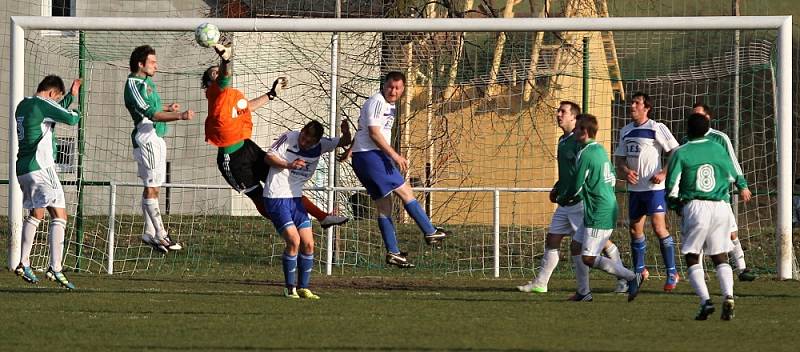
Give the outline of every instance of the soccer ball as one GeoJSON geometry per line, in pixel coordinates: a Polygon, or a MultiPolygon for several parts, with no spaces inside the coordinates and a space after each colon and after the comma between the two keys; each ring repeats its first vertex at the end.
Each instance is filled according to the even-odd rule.
{"type": "Polygon", "coordinates": [[[221,35],[219,30],[217,26],[209,23],[203,23],[196,28],[195,32],[195,36],[196,42],[200,45],[204,47],[210,47],[216,44],[219,40],[221,35]]]}

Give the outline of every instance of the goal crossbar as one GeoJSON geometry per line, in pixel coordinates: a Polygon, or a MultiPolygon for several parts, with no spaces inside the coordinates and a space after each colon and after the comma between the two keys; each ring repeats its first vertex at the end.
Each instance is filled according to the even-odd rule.
{"type": "MultiPolygon", "coordinates": [[[[12,16],[10,23],[10,41],[11,59],[9,101],[9,185],[8,210],[10,242],[9,250],[20,237],[22,222],[22,198],[14,165],[18,148],[16,134],[15,108],[24,96],[24,74],[25,30],[38,30],[42,29],[98,31],[104,30],[135,31],[192,31],[201,23],[212,22],[223,31],[246,32],[490,32],[551,31],[693,31],[716,30],[777,30],[777,100],[777,113],[778,215],[776,231],[777,241],[777,275],[779,279],[791,279],[793,274],[791,211],[792,107],[791,68],[792,16],[686,17],[623,17],[601,18],[535,18],[445,19],[287,19],[264,18],[244,19],[217,18],[63,17],[12,16]]],[[[16,256],[9,254],[9,267],[16,256]]]]}

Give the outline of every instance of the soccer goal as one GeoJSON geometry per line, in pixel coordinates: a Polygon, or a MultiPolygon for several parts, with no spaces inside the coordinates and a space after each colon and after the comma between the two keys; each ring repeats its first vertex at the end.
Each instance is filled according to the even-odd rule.
{"type": "MultiPolygon", "coordinates": [[[[684,133],[683,120],[695,102],[706,103],[715,112],[712,126],[730,135],[755,198],[751,203],[735,203],[740,234],[750,266],[783,279],[792,278],[796,261],[792,252],[791,211],[791,17],[607,18],[594,11],[584,18],[406,19],[296,19],[12,17],[8,149],[9,268],[18,262],[23,209],[15,167],[17,149],[15,107],[46,74],[56,73],[66,80],[81,77],[85,83],[79,98],[82,118],[78,127],[57,127],[57,164],[67,198],[69,216],[64,267],[89,272],[233,273],[256,277],[267,265],[279,265],[283,244],[269,222],[260,217],[248,199],[230,189],[216,169],[216,149],[204,141],[203,120],[208,112],[200,77],[218,59],[213,50],[199,47],[193,40],[193,29],[205,22],[216,24],[234,49],[233,84],[250,99],[266,92],[276,77],[289,76],[289,89],[254,114],[253,140],[265,150],[282,131],[299,128],[311,118],[324,122],[332,136],[342,119],[357,121],[360,105],[379,88],[382,73],[401,70],[408,78],[392,142],[412,163],[407,177],[434,223],[450,228],[454,234],[442,247],[427,247],[410,220],[397,213],[400,243],[411,251],[419,270],[441,274],[530,276],[538,264],[553,207],[547,194],[557,177],[555,147],[560,133],[554,120],[559,101],[570,100],[600,119],[599,142],[613,151],[621,127],[627,123],[630,94],[641,90],[656,99],[651,117],[666,124],[680,141],[684,133]],[[153,78],[165,103],[176,102],[197,112],[194,122],[172,124],[165,139],[168,149],[168,177],[160,196],[166,227],[187,248],[164,256],[142,244],[141,187],[138,181],[129,138],[133,125],[122,96],[131,50],[145,43],[156,48],[160,70],[153,78]]],[[[363,192],[348,163],[339,163],[331,154],[321,166],[307,193],[321,208],[353,218],[347,224],[326,230],[316,227],[318,262],[326,273],[381,272],[385,254],[369,197],[363,192]]],[[[627,253],[626,194],[622,188],[618,196],[621,212],[614,238],[627,253]]],[[[47,267],[46,232],[38,235],[31,264],[40,269],[47,267]]],[[[653,243],[646,262],[652,268],[662,268],[653,243]]],[[[668,214],[671,233],[679,233],[678,216],[668,214]]]]}

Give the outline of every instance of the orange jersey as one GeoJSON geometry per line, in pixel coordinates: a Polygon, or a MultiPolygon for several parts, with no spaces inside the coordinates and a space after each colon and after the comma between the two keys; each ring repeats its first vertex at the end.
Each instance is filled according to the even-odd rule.
{"type": "Polygon", "coordinates": [[[206,93],[209,114],[205,121],[205,131],[206,141],[219,147],[229,146],[251,137],[253,125],[251,113],[248,107],[248,101],[244,96],[242,92],[233,88],[221,88],[215,81],[207,88],[206,93]]]}

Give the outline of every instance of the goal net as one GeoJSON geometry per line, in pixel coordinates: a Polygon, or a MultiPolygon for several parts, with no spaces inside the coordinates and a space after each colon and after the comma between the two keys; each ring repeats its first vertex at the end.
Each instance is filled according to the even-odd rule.
{"type": "MultiPolygon", "coordinates": [[[[666,124],[679,141],[685,135],[683,122],[695,102],[710,105],[714,116],[711,126],[730,135],[755,198],[749,203],[736,203],[739,231],[749,266],[763,272],[775,272],[778,211],[778,132],[775,30],[721,30],[615,31],[613,26],[590,31],[474,31],[466,27],[439,31],[387,32],[361,31],[323,32],[242,32],[226,29],[227,20],[215,20],[234,49],[233,85],[251,99],[266,92],[278,76],[289,77],[289,89],[254,113],[253,141],[266,150],[275,137],[315,119],[324,123],[332,135],[343,118],[357,124],[359,107],[380,88],[380,75],[399,70],[407,75],[406,95],[398,102],[399,114],[391,143],[412,162],[407,177],[434,223],[450,229],[454,235],[440,247],[428,247],[399,204],[395,205],[400,246],[409,251],[419,271],[440,274],[530,276],[538,267],[553,207],[546,194],[557,178],[555,146],[561,133],[554,119],[560,100],[574,101],[600,120],[599,140],[608,152],[615,148],[619,129],[630,121],[628,110],[632,93],[642,91],[654,97],[653,119],[666,124]]],[[[189,25],[182,31],[26,30],[24,36],[24,95],[31,95],[42,76],[53,73],[68,81],[80,75],[85,85],[80,126],[57,126],[59,176],[65,188],[69,216],[64,267],[90,272],[260,275],[266,268],[279,266],[284,244],[270,223],[259,216],[250,200],[229,188],[216,167],[217,149],[204,141],[203,122],[208,110],[200,80],[205,69],[219,61],[213,50],[196,45],[189,25]],[[171,236],[184,244],[185,250],[162,255],[140,242],[144,226],[140,207],[142,187],[137,178],[129,135],[134,125],[122,99],[130,52],[143,43],[156,48],[159,70],[153,78],[164,103],[176,102],[197,112],[194,120],[169,123],[167,184],[161,188],[160,201],[165,225],[171,236]]],[[[314,223],[320,271],[330,265],[334,273],[383,273],[385,252],[370,199],[362,190],[349,164],[324,159],[305,194],[325,210],[332,194],[333,211],[352,219],[329,234],[314,223]]],[[[612,239],[628,254],[627,197],[623,187],[619,189],[620,218],[612,239]]],[[[663,272],[658,245],[649,228],[647,265],[654,274],[663,272]]],[[[47,267],[46,233],[39,233],[32,258],[34,268],[47,267]]],[[[671,233],[679,235],[678,216],[668,213],[671,233]]],[[[265,18],[256,28],[273,28],[265,18]]],[[[16,207],[11,220],[23,211],[16,207]]],[[[557,270],[571,271],[568,264],[557,270]]]]}

